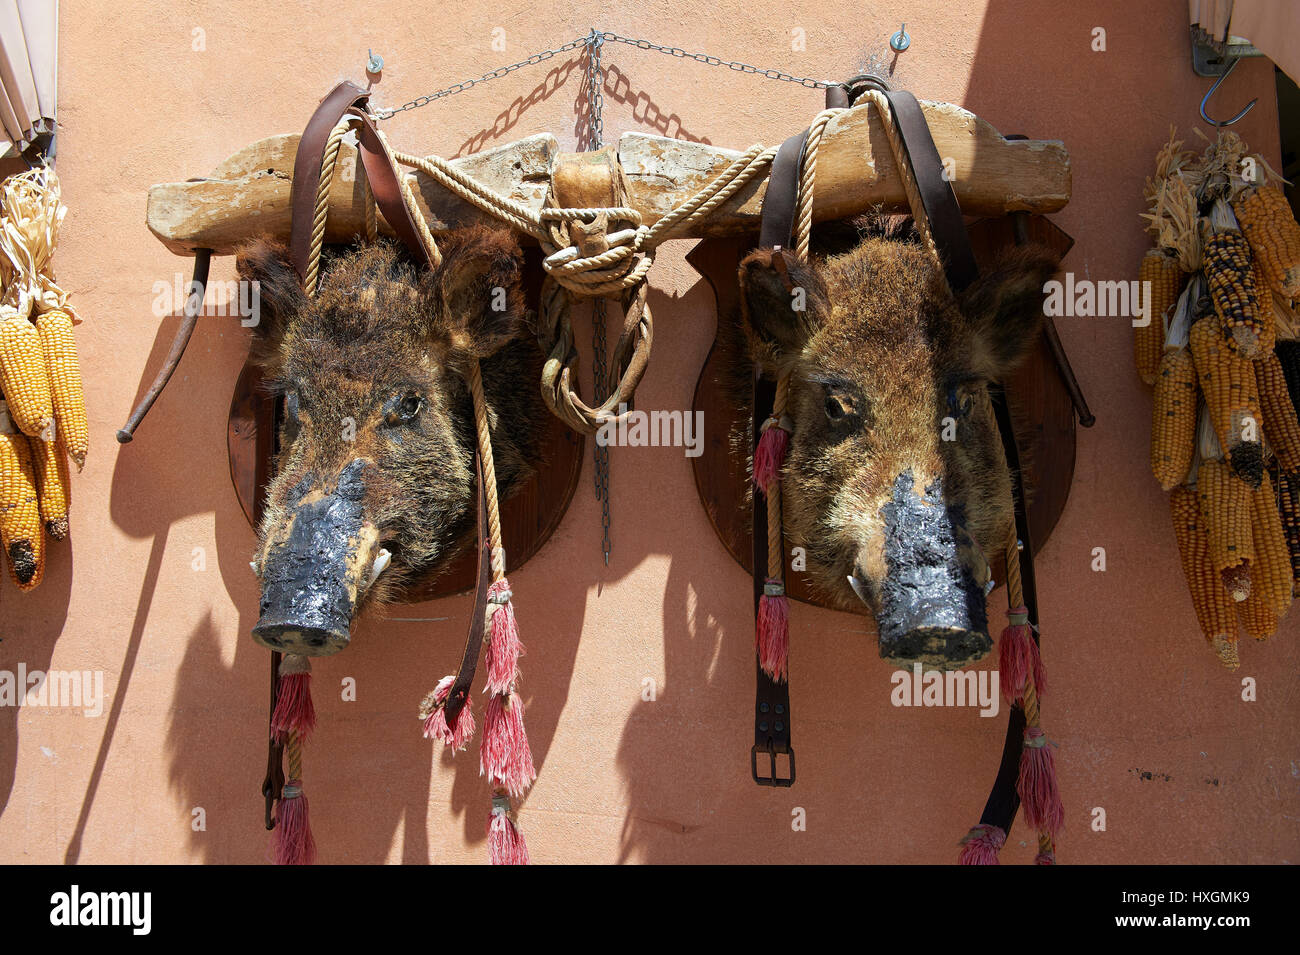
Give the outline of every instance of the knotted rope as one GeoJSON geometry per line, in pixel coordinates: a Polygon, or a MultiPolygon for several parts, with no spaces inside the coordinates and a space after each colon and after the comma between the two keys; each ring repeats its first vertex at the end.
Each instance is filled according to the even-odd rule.
{"type": "MultiPolygon", "coordinates": [[[[677,232],[705,219],[770,166],[777,149],[755,145],[738,157],[703,188],[648,227],[637,210],[625,207],[532,209],[525,204],[498,194],[439,156],[420,157],[395,150],[395,161],[420,171],[453,194],[518,231],[536,238],[545,255],[543,266],[547,276],[542,295],[539,341],[548,355],[543,371],[542,391],[549,408],[570,427],[583,434],[594,434],[604,422],[618,419],[618,408],[631,400],[648,361],[653,337],[652,319],[646,303],[646,281],[657,247],[677,232]],[[582,401],[575,389],[577,354],[569,315],[574,298],[618,298],[626,316],[611,369],[611,380],[603,390],[607,398],[594,408],[582,401]]],[[[408,203],[423,234],[429,233],[414,199],[408,203]]]]}

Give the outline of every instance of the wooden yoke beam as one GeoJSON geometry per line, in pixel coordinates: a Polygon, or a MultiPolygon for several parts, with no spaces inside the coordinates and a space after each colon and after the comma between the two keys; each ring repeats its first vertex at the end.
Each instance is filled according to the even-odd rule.
{"type": "MultiPolygon", "coordinates": [[[[257,141],[238,151],[204,178],[151,186],[146,218],[150,230],[172,251],[188,256],[201,247],[229,255],[240,242],[264,234],[288,239],[290,187],[298,134],[284,134],[257,141]]],[[[921,102],[936,145],[948,167],[963,213],[995,217],[1011,212],[1051,213],[1064,207],[1070,199],[1071,173],[1068,152],[1061,141],[1007,140],[986,121],[952,104],[921,102]]],[[[907,212],[907,201],[884,131],[870,104],[864,103],[835,118],[827,127],[819,152],[815,220],[843,218],[877,208],[907,212]]],[[[628,182],[630,202],[649,225],[706,185],[741,153],[708,145],[631,132],[621,136],[617,154],[628,182]]],[[[554,136],[539,134],[453,161],[454,165],[498,192],[538,210],[544,203],[559,150],[554,136]]],[[[341,242],[364,233],[364,197],[356,175],[356,152],[345,142],[330,192],[326,242],[341,242]]],[[[708,220],[680,233],[683,238],[742,234],[756,231],[766,180],[742,188],[708,220]]],[[[419,173],[410,173],[434,236],[473,222],[496,221],[419,173]]],[[[380,232],[392,234],[380,217],[380,232]]]]}

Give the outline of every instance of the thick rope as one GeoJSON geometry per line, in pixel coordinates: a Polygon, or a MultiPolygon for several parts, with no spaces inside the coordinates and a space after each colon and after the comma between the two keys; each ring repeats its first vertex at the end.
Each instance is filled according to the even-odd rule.
{"type": "Polygon", "coordinates": [[[501,526],[490,427],[489,414],[484,396],[480,366],[478,360],[471,360],[466,377],[472,396],[478,452],[482,463],[485,496],[488,514],[488,525],[493,581],[499,581],[505,577],[505,553],[502,545],[501,526]]]}
{"type": "Polygon", "coordinates": [[[328,214],[328,199],[337,160],[343,138],[353,125],[360,122],[358,117],[345,115],[334,127],[327,139],[322,158],[321,171],[313,217],[313,222],[307,269],[304,284],[308,296],[314,295],[318,287],[320,259],[323,246],[326,221],[328,214]]]}
{"type": "MultiPolygon", "coordinates": [[[[779,473],[766,494],[767,522],[767,557],[768,561],[767,576],[771,579],[778,581],[784,586],[784,560],[782,510],[782,485],[779,473]]],[[[789,431],[789,423],[785,414],[789,388],[789,376],[783,376],[778,380],[774,395],[772,415],[764,427],[781,427],[789,431]]]]}
{"type": "Polygon", "coordinates": [[[942,263],[943,259],[937,247],[914,174],[909,161],[904,142],[895,122],[890,104],[884,93],[878,90],[867,90],[861,96],[876,105],[876,113],[886,134],[894,160],[910,206],[915,224],[924,246],[938,262],[942,263]]]}
{"type": "Polygon", "coordinates": [[[302,744],[297,730],[290,730],[285,746],[285,752],[289,770],[287,778],[287,782],[301,783],[302,774],[302,744]]]}
{"type": "Polygon", "coordinates": [[[831,120],[847,110],[841,108],[829,108],[817,115],[810,126],[803,152],[798,196],[796,230],[796,252],[805,262],[809,260],[817,155],[825,128],[831,120]]]}

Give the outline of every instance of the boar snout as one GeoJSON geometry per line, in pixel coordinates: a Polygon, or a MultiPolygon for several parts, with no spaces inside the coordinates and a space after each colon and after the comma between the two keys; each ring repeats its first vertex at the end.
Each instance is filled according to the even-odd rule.
{"type": "Polygon", "coordinates": [[[389,553],[378,546],[379,530],[362,516],[364,462],[355,460],[342,470],[336,489],[328,493],[314,490],[306,492],[292,507],[282,524],[268,533],[261,557],[255,565],[262,582],[259,620],[253,630],[254,640],[269,649],[309,656],[329,656],[347,646],[359,598],[388,563],[389,553]]]}
{"type": "Polygon", "coordinates": [[[854,585],[860,596],[866,595],[876,615],[881,658],[900,664],[922,663],[926,668],[955,669],[983,658],[993,647],[987,629],[984,586],[989,578],[987,562],[964,528],[960,510],[945,502],[940,479],[927,486],[923,496],[916,493],[911,469],[900,473],[894,483],[892,497],[881,509],[884,525],[884,578],[876,581],[862,575],[854,585]]]}

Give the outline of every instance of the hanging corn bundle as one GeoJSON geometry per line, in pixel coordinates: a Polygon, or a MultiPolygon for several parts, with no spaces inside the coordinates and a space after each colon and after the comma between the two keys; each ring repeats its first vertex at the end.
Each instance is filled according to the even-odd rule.
{"type": "Polygon", "coordinates": [[[1222,130],[1197,158],[1172,137],[1157,157],[1155,177],[1147,180],[1145,220],[1156,246],[1144,261],[1142,279],[1151,281],[1149,299],[1162,346],[1153,380],[1143,370],[1151,332],[1134,344],[1140,377],[1155,384],[1150,468],[1163,489],[1171,492],[1169,505],[1184,574],[1202,635],[1228,669],[1239,667],[1239,632],[1261,641],[1275,634],[1300,582],[1300,346],[1295,308],[1300,287],[1300,230],[1282,193],[1272,184],[1281,178],[1234,133],[1222,130]],[[1157,313],[1163,302],[1163,258],[1192,275],[1171,313],[1157,313]]]}
{"type": "Polygon", "coordinates": [[[71,497],[67,455],[82,467],[88,447],[88,431],[80,369],[73,333],[73,317],[66,294],[54,281],[52,258],[66,207],[61,203],[58,179],[52,169],[38,168],[7,178],[0,187],[0,390],[4,399],[0,406],[0,482],[4,496],[0,514],[0,530],[10,571],[21,589],[30,590],[41,582],[44,564],[44,532],[59,541],[68,534],[68,513],[71,497]]]}

